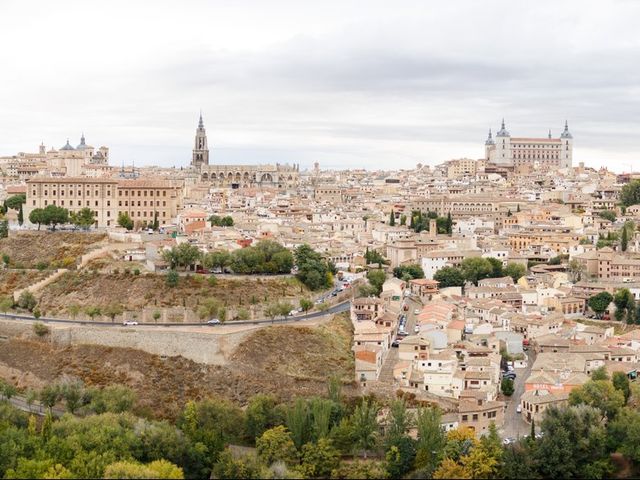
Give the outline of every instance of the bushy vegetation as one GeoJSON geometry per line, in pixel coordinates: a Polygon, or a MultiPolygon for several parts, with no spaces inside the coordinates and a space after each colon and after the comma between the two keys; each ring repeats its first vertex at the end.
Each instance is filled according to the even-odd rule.
{"type": "MultiPolygon", "coordinates": [[[[597,371],[589,382],[571,392],[567,407],[549,407],[540,425],[540,435],[528,436],[504,447],[494,425],[479,439],[473,430],[462,427],[445,433],[441,426],[441,414],[435,407],[412,407],[401,397],[384,405],[369,397],[347,400],[342,397],[339,381],[331,380],[324,397],[297,398],[281,404],[272,395],[258,394],[251,398],[244,409],[221,399],[187,401],[176,423],[137,417],[132,392],[120,385],[93,390],[72,379],[45,387],[37,396],[49,412],[42,420],[14,408],[5,400],[0,403],[0,475],[6,478],[258,478],[602,478],[616,475],[612,452],[622,457],[633,475],[640,463],[640,411],[637,406],[639,387],[630,383],[625,373],[615,372],[610,380],[604,372],[597,371]],[[57,419],[51,414],[63,405],[69,413],[57,419]],[[241,451],[232,446],[251,447],[241,451]]],[[[15,388],[3,381],[0,385],[3,400],[18,394],[15,388]]],[[[36,396],[27,396],[30,407],[36,396]]]]}
{"type": "Polygon", "coordinates": [[[333,276],[336,272],[335,266],[330,262],[326,261],[319,253],[315,251],[307,244],[303,244],[296,248],[294,253],[295,257],[295,263],[298,270],[296,276],[302,283],[312,290],[318,290],[324,288],[330,288],[333,284],[333,276]]]}
{"type": "Polygon", "coordinates": [[[412,279],[421,279],[425,277],[424,272],[421,266],[417,264],[409,264],[403,265],[393,268],[393,273],[394,277],[399,278],[403,280],[408,281],[412,279]]]}
{"type": "Polygon", "coordinates": [[[509,263],[505,268],[499,259],[491,258],[474,257],[464,259],[461,263],[459,267],[444,267],[438,270],[434,275],[434,279],[440,282],[440,288],[459,286],[463,286],[467,281],[477,285],[478,281],[487,278],[498,278],[506,276],[512,277],[514,282],[526,274],[526,268],[522,265],[514,263],[509,263]]]}

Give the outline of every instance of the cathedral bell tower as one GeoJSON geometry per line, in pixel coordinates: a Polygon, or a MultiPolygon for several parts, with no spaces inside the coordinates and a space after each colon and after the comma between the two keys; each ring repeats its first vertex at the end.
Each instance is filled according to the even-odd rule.
{"type": "Polygon", "coordinates": [[[196,131],[195,142],[192,157],[191,165],[199,169],[203,165],[209,165],[209,151],[208,149],[206,132],[203,123],[202,114],[200,114],[198,126],[196,131]]]}

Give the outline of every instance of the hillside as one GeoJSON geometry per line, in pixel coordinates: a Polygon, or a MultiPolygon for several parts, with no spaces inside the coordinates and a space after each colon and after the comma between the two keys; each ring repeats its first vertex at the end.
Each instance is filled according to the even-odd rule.
{"type": "Polygon", "coordinates": [[[34,231],[15,232],[6,238],[0,239],[0,255],[8,255],[11,268],[35,268],[39,263],[48,267],[63,267],[73,265],[78,258],[105,240],[107,235],[98,233],[64,232],[34,231]]]}
{"type": "Polygon", "coordinates": [[[314,327],[279,326],[260,329],[249,335],[232,354],[229,366],[221,367],[204,365],[179,357],[164,358],[137,350],[87,345],[59,347],[46,342],[13,338],[0,344],[0,377],[17,383],[20,388],[39,388],[65,375],[79,378],[88,385],[103,386],[116,383],[127,385],[136,391],[138,398],[137,408],[140,413],[161,418],[174,418],[187,400],[219,396],[243,403],[256,393],[271,393],[284,400],[297,396],[309,396],[325,392],[327,379],[335,374],[344,380],[346,394],[352,394],[353,360],[350,348],[352,335],[351,325],[346,315],[338,315],[325,325],[314,327]]]}
{"type": "Polygon", "coordinates": [[[137,310],[149,306],[165,307],[186,306],[196,310],[200,302],[206,299],[213,298],[227,307],[248,307],[254,304],[266,303],[285,299],[297,305],[298,299],[310,293],[300,282],[292,278],[248,277],[242,280],[218,278],[216,285],[211,286],[204,275],[181,276],[177,287],[168,287],[165,276],[160,274],[102,273],[89,270],[67,272],[56,281],[42,289],[38,294],[41,310],[53,315],[63,313],[69,305],[95,306],[102,307],[113,304],[122,304],[126,310],[137,310]]]}

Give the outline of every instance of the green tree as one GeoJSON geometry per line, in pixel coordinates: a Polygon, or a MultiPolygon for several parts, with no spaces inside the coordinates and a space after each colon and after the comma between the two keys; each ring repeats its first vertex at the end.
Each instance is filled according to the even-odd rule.
{"type": "Polygon", "coordinates": [[[376,269],[374,270],[370,270],[367,274],[367,279],[371,285],[375,288],[376,294],[378,297],[382,291],[383,285],[386,280],[386,275],[384,271],[380,269],[376,269]]]}
{"type": "Polygon", "coordinates": [[[636,307],[634,298],[628,288],[618,289],[613,298],[613,302],[616,308],[615,315],[616,320],[621,321],[626,318],[627,323],[634,323],[635,309],[636,307]]]}
{"type": "Polygon", "coordinates": [[[95,317],[98,317],[102,315],[102,311],[100,307],[96,306],[88,306],[85,308],[85,312],[91,319],[93,321],[95,317]]]}
{"type": "Polygon", "coordinates": [[[406,436],[395,437],[392,441],[388,442],[385,454],[385,460],[386,470],[390,478],[403,478],[412,468],[416,454],[415,443],[411,438],[406,436]]]}
{"type": "Polygon", "coordinates": [[[181,267],[186,268],[198,262],[202,257],[202,253],[198,247],[187,242],[185,242],[169,249],[167,249],[162,252],[162,256],[165,261],[170,264],[171,268],[181,267]]]}
{"type": "Polygon", "coordinates": [[[311,290],[317,290],[323,288],[327,288],[331,286],[331,279],[328,273],[332,273],[332,266],[326,261],[322,257],[319,253],[314,251],[308,244],[304,244],[297,247],[294,252],[295,264],[298,269],[296,276],[301,282],[311,290]]]}
{"type": "Polygon", "coordinates": [[[416,424],[418,437],[416,448],[417,451],[415,464],[417,468],[423,471],[426,475],[430,476],[435,469],[439,462],[441,453],[445,444],[445,437],[440,423],[441,419],[441,415],[439,409],[435,407],[424,407],[417,410],[416,419],[416,424]]]}
{"type": "Polygon", "coordinates": [[[135,403],[136,399],[135,393],[128,387],[121,385],[111,385],[98,390],[93,390],[90,394],[90,409],[96,413],[100,414],[108,412],[113,413],[120,413],[130,411],[135,403]]]}
{"type": "Polygon", "coordinates": [[[463,260],[460,265],[461,273],[465,280],[477,285],[478,281],[482,279],[487,278],[491,275],[493,268],[490,262],[486,258],[478,257],[471,257],[463,260]]]}
{"type": "Polygon", "coordinates": [[[363,458],[367,459],[367,451],[371,449],[375,446],[378,439],[378,431],[377,416],[379,408],[375,401],[367,399],[363,399],[359,405],[355,409],[351,419],[351,423],[353,427],[353,433],[355,441],[354,447],[362,451],[363,458]]]}
{"type": "Polygon", "coordinates": [[[17,305],[21,308],[25,309],[29,311],[33,311],[37,304],[37,300],[36,300],[34,295],[28,290],[24,290],[20,295],[18,299],[17,305]]]}
{"type": "Polygon", "coordinates": [[[213,467],[212,478],[224,480],[227,479],[252,479],[269,478],[270,473],[264,464],[262,464],[254,455],[247,455],[241,458],[236,458],[231,451],[227,448],[220,454],[216,463],[213,467]]]}
{"type": "Polygon", "coordinates": [[[7,238],[9,234],[9,230],[8,221],[9,220],[4,219],[0,220],[0,238],[7,238]]]}
{"type": "Polygon", "coordinates": [[[55,385],[47,385],[41,390],[39,394],[39,398],[42,404],[51,410],[55,404],[60,400],[61,394],[59,386],[55,385]]]}
{"type": "Polygon", "coordinates": [[[604,211],[600,211],[598,214],[600,217],[610,221],[611,222],[615,222],[616,218],[616,215],[614,211],[606,210],[604,211]]]}
{"type": "Polygon", "coordinates": [[[624,253],[627,249],[628,245],[628,237],[627,228],[622,227],[620,242],[621,249],[624,253]]]}
{"type": "Polygon", "coordinates": [[[3,296],[5,297],[0,297],[0,311],[2,314],[6,314],[11,308],[13,308],[14,303],[12,298],[8,296],[3,296]]]}
{"type": "Polygon", "coordinates": [[[516,282],[523,276],[526,274],[526,267],[523,265],[515,263],[508,263],[504,270],[504,275],[509,276],[516,282]]]}
{"type": "Polygon", "coordinates": [[[421,279],[425,277],[424,272],[421,266],[417,264],[406,264],[394,268],[393,273],[394,277],[402,279],[407,277],[410,279],[421,279]]]}
{"type": "Polygon", "coordinates": [[[149,478],[166,479],[183,479],[184,475],[183,470],[179,467],[165,460],[157,460],[146,465],[133,461],[119,461],[105,467],[104,479],[145,479],[149,478]]]}
{"type": "Polygon", "coordinates": [[[68,223],[69,219],[69,214],[68,210],[62,207],[54,205],[49,205],[44,208],[42,216],[44,224],[52,226],[52,230],[55,230],[56,226],[60,224],[68,223]]]}
{"type": "Polygon", "coordinates": [[[313,301],[307,298],[301,298],[299,302],[300,307],[304,312],[308,312],[312,307],[313,309],[313,301]]]}
{"type": "Polygon", "coordinates": [[[613,300],[613,296],[609,293],[604,291],[592,296],[588,299],[587,303],[590,309],[601,319],[602,315],[607,309],[610,304],[613,300]]]}
{"type": "Polygon", "coordinates": [[[104,315],[105,315],[111,319],[112,323],[115,321],[115,317],[122,314],[124,310],[123,306],[119,304],[110,304],[105,307],[103,311],[104,315]]]}
{"type": "Polygon", "coordinates": [[[506,396],[510,396],[513,395],[514,391],[514,384],[512,379],[505,377],[504,377],[501,382],[501,389],[502,393],[506,396]]]}
{"type": "Polygon", "coordinates": [[[38,226],[38,230],[40,230],[41,225],[45,223],[45,217],[44,210],[41,208],[36,208],[31,211],[29,215],[29,221],[33,224],[37,224],[38,226]]]}
{"type": "Polygon", "coordinates": [[[626,404],[631,394],[629,379],[625,373],[619,371],[613,373],[611,381],[614,388],[619,391],[623,393],[624,399],[626,404]]]}
{"type": "Polygon", "coordinates": [[[400,217],[400,225],[405,227],[406,223],[407,216],[404,214],[403,214],[400,217]]]}
{"type": "Polygon", "coordinates": [[[267,430],[274,427],[283,421],[281,416],[276,408],[277,404],[275,397],[265,394],[258,394],[251,397],[245,412],[246,431],[249,438],[253,441],[260,436],[267,430]]]}
{"type": "Polygon", "coordinates": [[[413,423],[413,416],[407,409],[406,402],[402,399],[398,399],[393,401],[392,401],[389,407],[388,422],[386,436],[387,442],[391,442],[397,439],[405,436],[408,430],[413,423]]]}
{"type": "Polygon", "coordinates": [[[337,449],[333,447],[331,440],[324,438],[320,438],[317,443],[308,443],[303,446],[301,452],[301,461],[300,470],[305,478],[329,478],[331,472],[339,466],[340,460],[340,455],[337,449]]]}
{"type": "Polygon", "coordinates": [[[439,287],[442,288],[462,286],[464,285],[464,277],[460,269],[455,267],[444,267],[435,272],[433,279],[439,282],[439,287]]]}
{"type": "Polygon", "coordinates": [[[287,408],[285,414],[286,425],[296,448],[299,449],[310,440],[311,430],[311,419],[309,409],[307,403],[304,399],[298,398],[291,404],[287,408]]]}
{"type": "Polygon", "coordinates": [[[285,427],[280,425],[265,431],[256,441],[256,447],[259,458],[269,466],[276,462],[281,461],[288,465],[295,465],[298,461],[298,455],[293,441],[289,432],[285,427]]]}
{"type": "Polygon", "coordinates": [[[620,195],[620,202],[624,207],[628,207],[632,205],[640,204],[640,180],[634,180],[629,183],[623,186],[620,195]]]}
{"type": "Polygon", "coordinates": [[[159,319],[160,319],[162,315],[160,311],[157,310],[153,312],[152,317],[155,323],[157,323],[159,319]]]}
{"type": "Polygon", "coordinates": [[[179,274],[174,270],[170,270],[166,275],[166,285],[172,288],[177,286],[179,282],[179,274]]]}
{"type": "Polygon", "coordinates": [[[605,366],[601,366],[593,371],[591,375],[591,380],[597,381],[598,380],[608,380],[609,378],[606,367],[605,366]]]}
{"type": "Polygon", "coordinates": [[[22,226],[24,222],[24,218],[23,205],[21,204],[19,208],[18,213],[17,220],[20,226],[22,226]]]}
{"type": "Polygon", "coordinates": [[[389,219],[389,225],[391,226],[395,226],[395,214],[392,208],[389,219]]]}
{"type": "Polygon", "coordinates": [[[502,261],[496,258],[492,257],[488,257],[486,260],[490,263],[492,269],[490,277],[495,278],[499,278],[505,275],[502,261]]]}
{"type": "Polygon", "coordinates": [[[231,264],[232,260],[231,254],[226,251],[218,250],[207,253],[203,258],[203,265],[208,269],[219,269],[222,271],[231,264]]]}
{"type": "Polygon", "coordinates": [[[80,228],[87,229],[91,227],[95,222],[94,213],[89,207],[85,207],[78,211],[70,214],[71,223],[75,225],[80,228]]]}
{"type": "Polygon", "coordinates": [[[573,389],[569,395],[569,405],[576,405],[584,404],[599,409],[603,415],[610,419],[614,418],[617,413],[625,404],[625,398],[623,392],[614,388],[613,384],[607,380],[590,380],[581,386],[573,389]]]}
{"type": "Polygon", "coordinates": [[[133,221],[127,212],[121,212],[118,216],[117,223],[119,226],[124,228],[127,230],[132,230],[134,227],[134,223],[133,221]]]}
{"type": "Polygon", "coordinates": [[[84,389],[83,385],[81,381],[71,381],[63,384],[60,389],[60,393],[62,398],[65,402],[67,410],[73,415],[80,406],[81,406],[83,398],[84,389]]]}
{"type": "Polygon", "coordinates": [[[5,205],[9,208],[13,209],[14,210],[19,210],[20,207],[25,203],[26,203],[26,194],[18,194],[7,198],[5,201],[5,205]]]}

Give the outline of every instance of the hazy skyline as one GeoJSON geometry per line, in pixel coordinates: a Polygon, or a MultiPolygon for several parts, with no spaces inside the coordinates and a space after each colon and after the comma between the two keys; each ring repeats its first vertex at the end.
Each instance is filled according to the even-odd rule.
{"type": "Polygon", "coordinates": [[[68,139],[76,146],[83,131],[92,146],[109,145],[112,164],[188,166],[199,110],[203,112],[213,163],[296,162],[307,168],[316,160],[325,168],[412,168],[417,163],[435,164],[455,157],[481,158],[488,128],[497,129],[503,116],[512,136],[558,136],[566,118],[575,139],[574,164],[606,165],[620,172],[636,165],[640,150],[640,64],[640,35],[636,33],[640,3],[631,1],[506,3],[494,1],[459,1],[452,4],[420,1],[380,2],[211,1],[151,2],[10,1],[0,1],[0,63],[3,72],[0,93],[0,156],[35,150],[40,142],[59,149],[68,139]]]}

